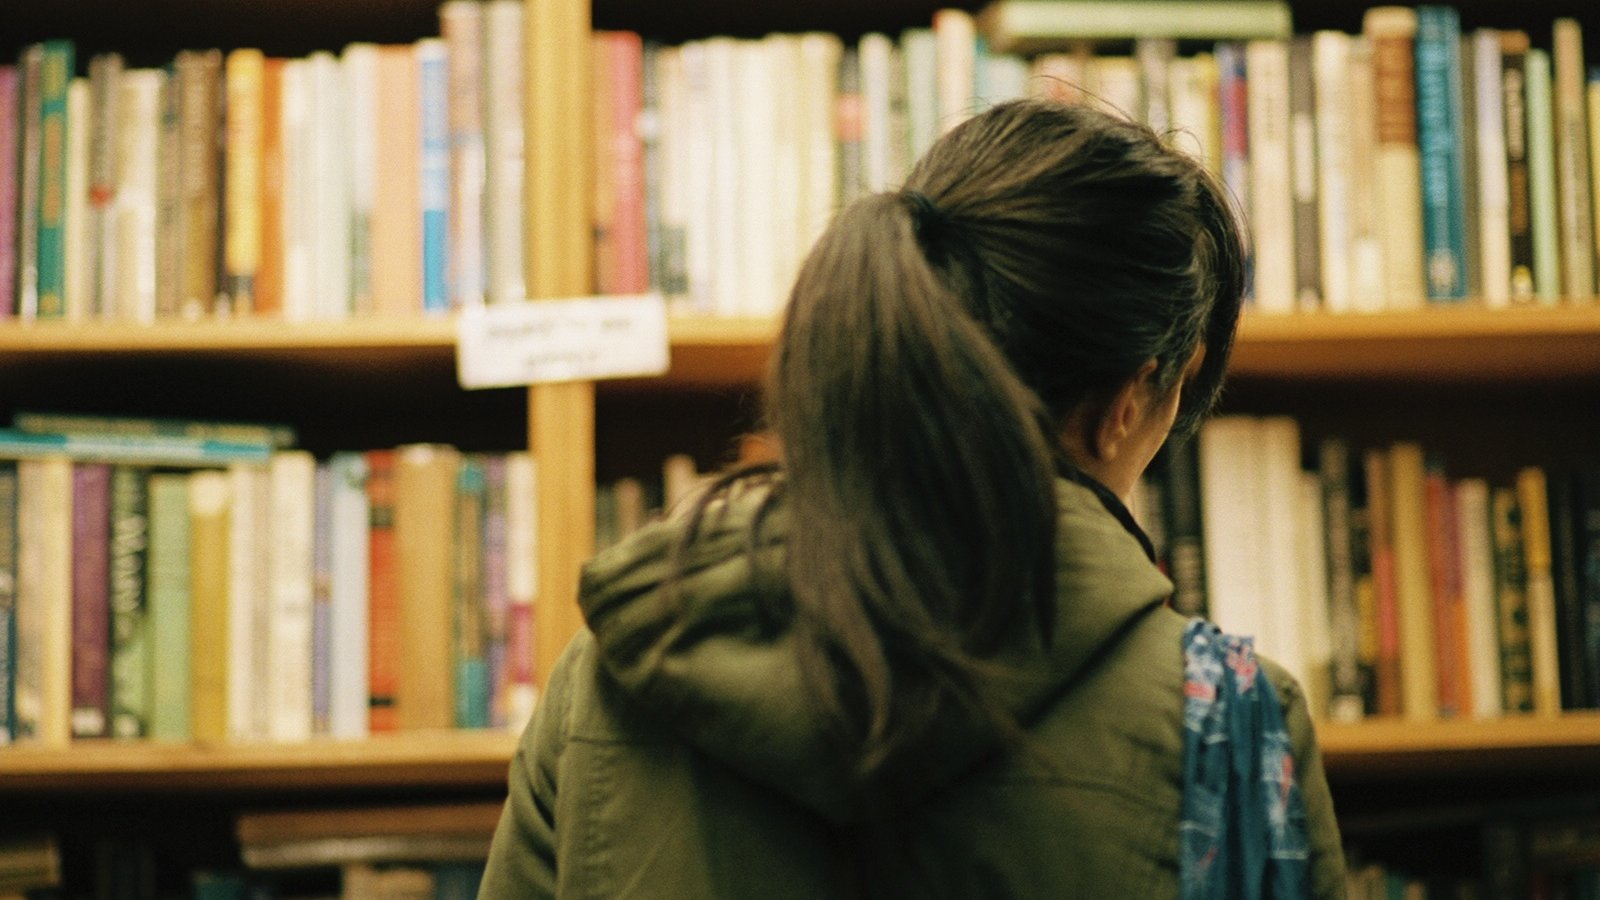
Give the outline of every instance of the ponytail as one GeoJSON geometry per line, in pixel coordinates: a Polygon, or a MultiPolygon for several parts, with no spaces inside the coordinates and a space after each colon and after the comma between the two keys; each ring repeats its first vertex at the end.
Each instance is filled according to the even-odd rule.
{"type": "Polygon", "coordinates": [[[1033,621],[1047,635],[1053,622],[1054,467],[1044,408],[963,301],[950,284],[982,285],[972,254],[961,252],[959,229],[919,194],[881,194],[858,201],[838,217],[804,264],[792,294],[771,372],[768,410],[782,444],[783,490],[790,518],[787,562],[794,619],[804,647],[801,664],[810,693],[852,761],[856,783],[869,783],[898,752],[926,734],[951,700],[981,714],[990,708],[978,692],[977,660],[1020,622],[1033,621]]]}

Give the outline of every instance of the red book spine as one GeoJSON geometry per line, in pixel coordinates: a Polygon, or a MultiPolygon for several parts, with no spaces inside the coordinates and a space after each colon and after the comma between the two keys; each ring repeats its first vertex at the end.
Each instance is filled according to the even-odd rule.
{"type": "Polygon", "coordinates": [[[614,288],[617,293],[640,293],[648,290],[649,284],[643,141],[638,127],[642,113],[643,87],[643,49],[640,35],[632,32],[611,32],[606,37],[611,79],[612,100],[610,104],[615,186],[616,271],[614,288]]]}
{"type": "Polygon", "coordinates": [[[1441,716],[1453,717],[1467,714],[1465,660],[1461,653],[1461,636],[1464,631],[1463,603],[1456,547],[1453,507],[1453,492],[1448,479],[1441,470],[1430,467],[1426,481],[1428,548],[1429,571],[1434,607],[1435,648],[1438,709],[1441,716]]]}
{"type": "Polygon", "coordinates": [[[369,542],[369,730],[375,733],[399,730],[398,704],[401,656],[401,619],[399,586],[395,552],[394,519],[395,493],[395,453],[389,449],[367,453],[368,476],[367,485],[370,519],[369,542]]]}
{"type": "Polygon", "coordinates": [[[72,637],[71,662],[72,700],[71,727],[73,738],[92,738],[108,736],[110,668],[109,546],[111,465],[103,464],[78,464],[73,467],[72,530],[72,637]]]}
{"type": "Polygon", "coordinates": [[[19,87],[16,66],[0,66],[0,318],[9,318],[15,314],[16,262],[18,127],[18,113],[19,87]]]}

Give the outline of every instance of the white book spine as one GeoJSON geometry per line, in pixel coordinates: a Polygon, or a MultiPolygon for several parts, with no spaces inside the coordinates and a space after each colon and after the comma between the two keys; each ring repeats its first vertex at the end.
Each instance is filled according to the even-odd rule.
{"type": "Polygon", "coordinates": [[[995,54],[986,57],[984,62],[987,70],[987,97],[980,98],[985,108],[1028,96],[1029,68],[1028,62],[1020,56],[1009,54],[995,54]]]}
{"type": "Polygon", "coordinates": [[[20,739],[50,746],[65,746],[70,740],[71,671],[71,624],[72,462],[63,456],[18,461],[18,523],[28,522],[28,527],[18,527],[18,575],[16,606],[17,651],[14,691],[15,713],[20,739]]]}
{"type": "Polygon", "coordinates": [[[1351,40],[1349,78],[1347,88],[1350,98],[1350,200],[1349,205],[1350,223],[1349,252],[1351,267],[1350,285],[1352,311],[1377,312],[1386,308],[1384,262],[1379,226],[1376,187],[1377,124],[1375,87],[1371,43],[1358,35],[1351,40]]]}
{"type": "Polygon", "coordinates": [[[743,271],[748,262],[742,240],[742,192],[748,189],[744,166],[748,162],[740,151],[741,117],[744,111],[741,96],[744,75],[739,68],[740,43],[730,38],[713,38],[706,43],[713,145],[712,150],[713,166],[709,197],[712,215],[708,244],[710,249],[712,311],[718,316],[737,316],[744,310],[739,293],[744,286],[743,271]]]}
{"type": "MultiPolygon", "coordinates": [[[[1301,441],[1297,423],[1291,417],[1273,416],[1260,421],[1265,466],[1261,469],[1262,486],[1256,515],[1263,529],[1261,535],[1264,552],[1264,589],[1256,599],[1265,625],[1256,646],[1259,651],[1277,660],[1303,685],[1310,682],[1304,634],[1308,625],[1303,612],[1312,606],[1301,593],[1305,580],[1296,535],[1302,515],[1299,509],[1302,494],[1301,441]]],[[[1315,607],[1326,609],[1325,598],[1315,607]]]]}
{"type": "Polygon", "coordinates": [[[1295,307],[1295,279],[1293,233],[1293,199],[1291,165],[1288,48],[1284,41],[1251,41],[1247,46],[1247,68],[1249,72],[1248,116],[1251,182],[1251,232],[1254,238],[1255,266],[1255,307],[1259,312],[1275,314],[1292,313],[1295,307]]]}
{"type": "Polygon", "coordinates": [[[93,261],[90,251],[89,162],[90,126],[93,116],[90,87],[87,78],[73,78],[69,85],[67,97],[65,202],[63,212],[65,273],[63,297],[66,317],[71,321],[80,322],[88,318],[90,312],[92,283],[91,268],[93,261]]]}
{"type": "Polygon", "coordinates": [[[741,41],[734,63],[738,70],[736,106],[738,170],[741,178],[736,194],[738,205],[736,230],[739,268],[738,292],[728,310],[736,315],[770,316],[778,309],[780,298],[773,295],[777,254],[773,240],[774,192],[779,173],[773,166],[774,146],[777,132],[775,102],[778,84],[763,41],[741,41]]]}
{"type": "Polygon", "coordinates": [[[283,286],[282,315],[285,321],[308,321],[313,317],[316,273],[313,260],[314,186],[310,62],[303,59],[291,59],[284,63],[281,76],[280,101],[282,160],[282,207],[280,244],[283,254],[283,286]]]}
{"type": "Polygon", "coordinates": [[[450,177],[448,272],[451,308],[483,304],[485,296],[483,266],[485,249],[483,229],[486,165],[482,86],[483,82],[484,32],[483,5],[472,0],[447,0],[439,9],[442,35],[448,47],[448,97],[450,177]]]}
{"type": "Polygon", "coordinates": [[[687,132],[687,87],[685,79],[682,48],[662,47],[656,52],[660,95],[659,105],[660,129],[659,151],[661,160],[660,209],[660,229],[662,245],[663,289],[674,309],[693,310],[688,293],[687,261],[686,257],[689,209],[687,187],[690,164],[688,148],[692,139],[687,132]]]}
{"type": "Polygon", "coordinates": [[[770,300],[772,312],[778,312],[786,302],[801,260],[801,255],[808,247],[802,237],[803,202],[806,170],[805,163],[804,94],[782,83],[789,73],[800,73],[802,68],[799,38],[791,35],[774,35],[763,40],[769,68],[780,80],[774,83],[770,98],[775,110],[773,148],[771,157],[772,183],[770,231],[774,256],[771,282],[763,295],[770,300]]]}
{"type": "Polygon", "coordinates": [[[230,466],[228,476],[232,496],[229,527],[227,710],[229,740],[238,744],[267,739],[264,697],[268,648],[260,636],[268,582],[262,564],[267,538],[260,527],[268,515],[262,507],[266,500],[267,470],[258,464],[241,463],[230,466]]]}
{"type": "Polygon", "coordinates": [[[716,169],[710,50],[706,42],[694,42],[682,46],[680,53],[684,84],[683,147],[683,195],[690,199],[685,208],[685,252],[687,291],[687,310],[708,315],[714,311],[715,270],[713,240],[716,169]]]}
{"type": "Polygon", "coordinates": [[[115,319],[143,323],[154,322],[156,305],[156,215],[161,93],[166,74],[158,69],[125,70],[119,80],[118,183],[115,218],[117,274],[115,288],[115,319]]]}
{"type": "Polygon", "coordinates": [[[1200,430],[1200,479],[1207,596],[1211,620],[1229,634],[1265,636],[1262,606],[1265,556],[1257,514],[1262,472],[1259,432],[1255,419],[1239,416],[1224,416],[1208,420],[1200,430]]]}
{"type": "Polygon", "coordinates": [[[913,164],[931,147],[939,132],[937,57],[937,41],[933,31],[927,27],[906,30],[901,37],[906,78],[908,125],[908,154],[913,164]]]}
{"type": "Polygon", "coordinates": [[[1327,531],[1324,526],[1325,504],[1321,481],[1316,473],[1301,473],[1299,487],[1296,542],[1299,563],[1300,584],[1297,591],[1299,620],[1301,625],[1300,643],[1304,652],[1301,683],[1307,694],[1307,704],[1314,717],[1321,717],[1329,707],[1329,675],[1332,658],[1331,622],[1329,616],[1327,569],[1327,531]]]}
{"type": "Polygon", "coordinates": [[[942,133],[954,128],[973,114],[975,102],[976,66],[976,32],[974,20],[970,13],[957,9],[940,9],[935,13],[933,26],[937,44],[938,99],[939,129],[942,133]]]}
{"type": "Polygon", "coordinates": [[[524,272],[524,167],[525,153],[524,110],[523,3],[518,0],[493,0],[486,6],[485,95],[485,123],[487,166],[485,190],[487,267],[488,271],[487,294],[490,302],[515,302],[527,297],[524,272]]]}
{"type": "Polygon", "coordinates": [[[1319,31],[1312,38],[1313,72],[1315,97],[1318,169],[1318,200],[1321,252],[1321,267],[1324,307],[1331,312],[1350,312],[1354,306],[1350,282],[1352,268],[1349,249],[1350,241],[1351,99],[1348,92],[1351,37],[1340,32],[1319,31]]]}
{"type": "Polygon", "coordinates": [[[1220,126],[1217,110],[1217,71],[1214,57],[1209,54],[1200,54],[1193,57],[1174,59],[1169,67],[1172,131],[1169,141],[1173,146],[1198,160],[1212,173],[1220,173],[1220,126]]]}
{"type": "Polygon", "coordinates": [[[508,689],[507,724],[509,728],[520,731],[531,717],[537,696],[532,670],[533,665],[531,631],[537,594],[538,567],[537,516],[537,471],[534,458],[527,452],[513,452],[507,455],[506,490],[507,585],[512,633],[508,649],[511,653],[521,652],[523,657],[511,659],[508,667],[512,675],[508,689]]]}
{"type": "Polygon", "coordinates": [[[1140,106],[1141,86],[1138,66],[1134,58],[1123,56],[1094,57],[1089,64],[1090,94],[1095,105],[1107,113],[1126,119],[1136,119],[1140,106]]]}
{"type": "Polygon", "coordinates": [[[1476,119],[1478,214],[1481,287],[1485,304],[1493,309],[1510,306],[1510,244],[1509,199],[1500,32],[1481,28],[1472,37],[1473,58],[1470,63],[1476,67],[1475,88],[1476,119]]]}
{"type": "Polygon", "coordinates": [[[872,193],[888,190],[890,184],[891,136],[890,130],[892,42],[883,33],[868,33],[861,38],[858,55],[860,69],[862,100],[863,165],[866,191],[872,193]]]}
{"type": "Polygon", "coordinates": [[[376,189],[377,161],[378,70],[379,50],[376,44],[357,43],[347,46],[341,58],[345,112],[342,123],[348,164],[349,235],[345,245],[349,248],[352,315],[368,315],[373,312],[375,301],[372,291],[371,223],[376,189]]]}
{"type": "Polygon", "coordinates": [[[368,663],[369,528],[370,512],[366,489],[366,462],[360,453],[335,454],[329,462],[333,489],[331,515],[331,645],[329,731],[334,738],[357,739],[368,735],[369,668],[368,663]]]}
{"type": "Polygon", "coordinates": [[[321,51],[310,55],[310,91],[311,201],[314,205],[311,230],[312,285],[312,306],[318,319],[346,320],[351,314],[351,250],[349,241],[351,213],[347,152],[343,144],[345,108],[340,65],[332,53],[321,51]]]}
{"type": "Polygon", "coordinates": [[[270,560],[271,626],[266,636],[272,675],[265,692],[270,719],[269,738],[277,743],[308,740],[312,731],[312,683],[313,579],[315,459],[306,451],[278,451],[270,462],[270,560]]]}
{"type": "Polygon", "coordinates": [[[837,146],[835,140],[834,104],[838,86],[838,70],[842,54],[842,45],[836,35],[811,33],[801,37],[802,72],[801,87],[804,93],[805,149],[803,208],[799,242],[807,249],[821,236],[834,215],[837,190],[837,146]]]}
{"type": "Polygon", "coordinates": [[[1455,488],[1457,545],[1460,549],[1461,585],[1466,625],[1468,658],[1465,662],[1470,678],[1473,716],[1479,718],[1496,718],[1502,711],[1502,688],[1493,549],[1490,533],[1490,492],[1487,481],[1469,477],[1458,482],[1455,488]]]}

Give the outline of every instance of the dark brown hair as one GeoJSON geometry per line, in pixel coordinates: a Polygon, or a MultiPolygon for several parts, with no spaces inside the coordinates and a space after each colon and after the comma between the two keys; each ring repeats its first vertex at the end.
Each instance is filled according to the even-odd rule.
{"type": "Polygon", "coordinates": [[[1217,181],[1193,160],[1167,147],[1146,128],[1082,106],[1022,100],[993,108],[950,131],[916,166],[902,191],[865,197],[841,212],[806,260],[794,286],[771,368],[767,415],[782,448],[776,492],[788,508],[787,592],[775,601],[777,618],[799,631],[808,698],[832,726],[853,784],[867,789],[953,705],[967,713],[1001,719],[981,691],[982,660],[1013,629],[1038,628],[1046,641],[1054,620],[1055,495],[1061,423],[1077,405],[1122,386],[1153,358],[1157,390],[1173,391],[1197,348],[1205,346],[1204,362],[1183,395],[1177,431],[1191,430],[1216,400],[1236,327],[1244,278],[1241,230],[1217,181]]]}

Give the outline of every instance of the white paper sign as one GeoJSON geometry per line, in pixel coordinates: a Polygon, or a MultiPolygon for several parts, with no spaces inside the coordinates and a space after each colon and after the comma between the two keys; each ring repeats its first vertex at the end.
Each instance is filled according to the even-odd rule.
{"type": "Polygon", "coordinates": [[[669,358],[666,306],[661,295],[629,295],[498,304],[465,308],[458,317],[457,344],[458,381],[466,389],[520,386],[544,383],[656,375],[666,372],[669,358]]]}

